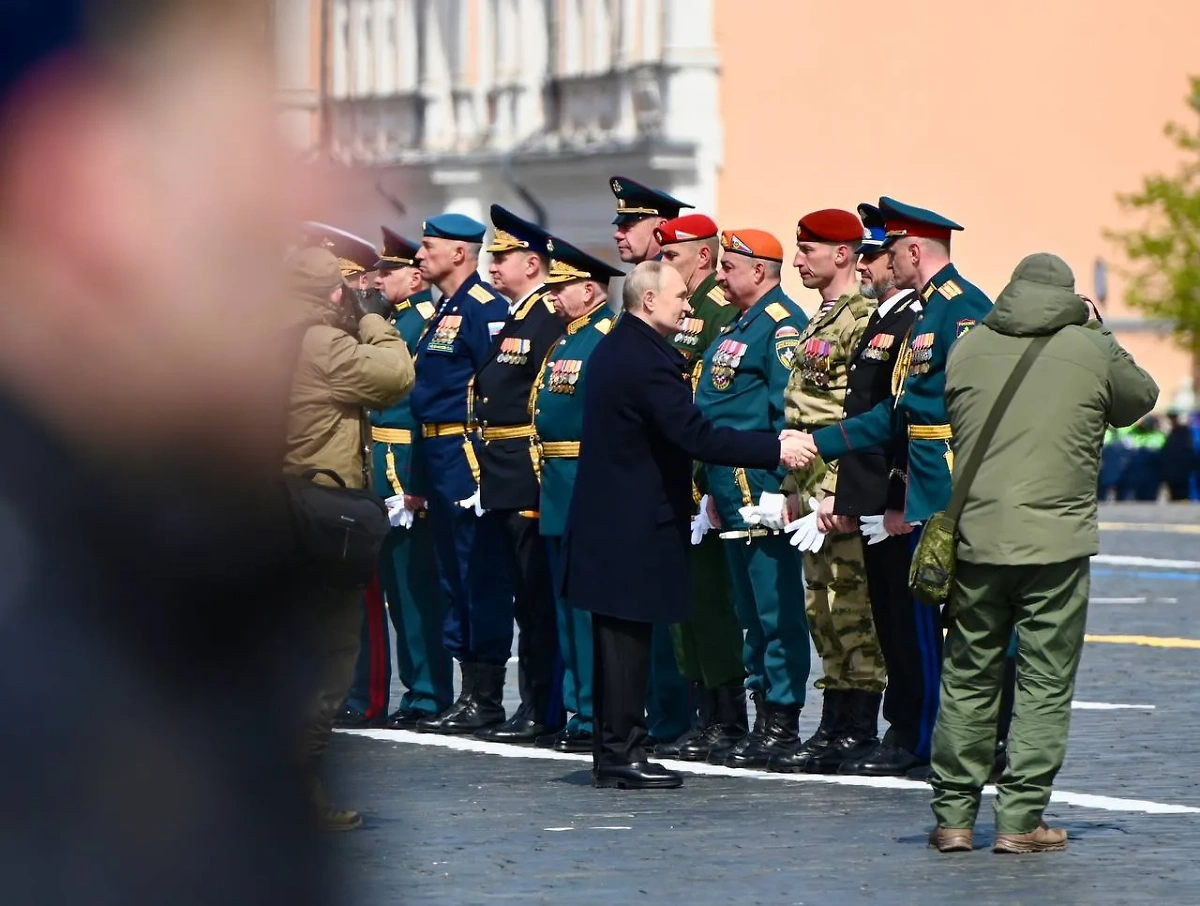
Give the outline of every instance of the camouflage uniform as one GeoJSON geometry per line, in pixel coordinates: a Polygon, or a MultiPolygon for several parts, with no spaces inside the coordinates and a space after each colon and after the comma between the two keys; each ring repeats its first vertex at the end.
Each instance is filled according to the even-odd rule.
{"type": "MultiPolygon", "coordinates": [[[[822,690],[854,690],[877,693],[884,689],[886,673],[873,622],[867,588],[861,533],[829,534],[819,552],[803,554],[807,617],[813,642],[822,659],[823,675],[815,684],[822,690]]],[[[851,360],[876,304],[855,293],[824,304],[802,335],[785,397],[787,426],[809,431],[841,420],[851,360]]],[[[798,493],[802,510],[811,496],[820,500],[836,491],[836,463],[827,464],[818,458],[809,467],[792,473],[784,489],[798,493]]]]}

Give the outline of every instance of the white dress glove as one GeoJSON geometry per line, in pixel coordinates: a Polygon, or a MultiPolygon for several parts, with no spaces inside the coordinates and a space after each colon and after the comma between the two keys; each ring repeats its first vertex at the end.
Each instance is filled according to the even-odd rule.
{"type": "Polygon", "coordinates": [[[389,498],[384,502],[387,507],[389,521],[392,526],[410,529],[413,524],[415,516],[414,512],[406,507],[405,496],[401,494],[389,498]]]}
{"type": "Polygon", "coordinates": [[[884,517],[881,513],[880,515],[866,516],[860,517],[860,527],[863,535],[869,545],[877,543],[889,537],[884,525],[884,517]]]}
{"type": "Polygon", "coordinates": [[[480,489],[477,487],[473,495],[467,499],[458,501],[458,505],[465,509],[474,509],[476,516],[482,516],[486,511],[481,507],[480,496],[480,489]]]}
{"type": "Polygon", "coordinates": [[[713,528],[708,516],[708,511],[709,495],[704,495],[700,502],[698,514],[691,519],[691,545],[698,545],[706,532],[713,528]]]}
{"type": "Polygon", "coordinates": [[[809,505],[812,512],[805,516],[788,524],[783,528],[787,532],[792,532],[793,536],[790,540],[790,544],[800,550],[815,553],[822,547],[825,537],[818,527],[817,518],[818,501],[814,498],[809,498],[809,505]]]}
{"type": "Polygon", "coordinates": [[[759,517],[758,524],[768,529],[777,531],[784,530],[787,524],[786,513],[786,495],[763,492],[760,497],[759,504],[757,508],[759,517]]]}

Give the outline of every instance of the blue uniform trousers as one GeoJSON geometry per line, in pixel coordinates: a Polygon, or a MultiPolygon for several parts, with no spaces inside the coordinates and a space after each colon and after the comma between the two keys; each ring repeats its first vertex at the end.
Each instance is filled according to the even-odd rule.
{"type": "Polygon", "coordinates": [[[555,596],[559,649],[562,665],[562,700],[565,711],[571,715],[566,728],[572,733],[593,732],[593,647],[591,614],[585,611],[575,610],[558,592],[562,566],[562,536],[544,536],[555,596]]]}
{"type": "Polygon", "coordinates": [[[745,540],[731,540],[724,542],[736,610],[740,624],[745,631],[744,655],[747,689],[761,693],[766,702],[779,706],[802,707],[805,703],[811,656],[800,554],[790,545],[788,536],[780,534],[753,539],[747,544],[745,540]]]}
{"type": "Polygon", "coordinates": [[[537,519],[514,510],[495,510],[478,517],[469,568],[471,612],[470,645],[474,662],[501,665],[506,664],[512,650],[514,620],[520,631],[518,646],[519,684],[522,705],[531,711],[534,720],[554,728],[562,726],[561,666],[558,655],[555,606],[546,549],[539,534],[537,519]]]}
{"type": "Polygon", "coordinates": [[[653,623],[651,637],[651,657],[646,711],[649,736],[662,741],[674,741],[689,731],[696,723],[696,701],[693,695],[691,682],[682,675],[675,654],[675,647],[670,623],[653,623]]]}
{"type": "MultiPolygon", "coordinates": [[[[943,653],[943,638],[941,614],[938,608],[927,605],[910,596],[915,624],[922,680],[921,710],[917,745],[913,754],[927,762],[930,757],[932,737],[938,710],[941,669],[943,653]]],[[[909,535],[911,552],[915,554],[923,529],[923,524],[915,527],[909,535]]]]}

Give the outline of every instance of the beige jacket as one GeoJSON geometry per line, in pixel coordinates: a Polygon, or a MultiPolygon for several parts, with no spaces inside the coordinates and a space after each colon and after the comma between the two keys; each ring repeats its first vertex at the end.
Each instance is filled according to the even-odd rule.
{"type": "Polygon", "coordinates": [[[311,468],[330,469],[338,473],[349,487],[363,487],[364,408],[384,408],[399,402],[412,388],[415,376],[412,359],[402,338],[380,315],[368,315],[359,322],[359,339],[333,324],[337,319],[337,310],[319,293],[301,293],[299,314],[302,324],[307,323],[292,384],[285,461],[286,472],[299,473],[311,468]]]}

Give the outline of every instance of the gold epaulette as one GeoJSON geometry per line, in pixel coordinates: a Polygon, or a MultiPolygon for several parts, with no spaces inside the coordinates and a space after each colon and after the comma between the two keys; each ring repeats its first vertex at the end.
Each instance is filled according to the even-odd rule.
{"type": "Polygon", "coordinates": [[[765,310],[766,314],[776,322],[780,322],[788,318],[790,314],[787,309],[783,304],[776,302],[768,305],[765,310]]]}
{"type": "Polygon", "coordinates": [[[605,318],[595,323],[595,329],[606,335],[612,327],[613,319],[609,318],[605,318]]]}
{"type": "Polygon", "coordinates": [[[420,302],[415,305],[415,308],[424,320],[428,321],[435,314],[436,308],[433,303],[426,301],[424,302],[420,302]]]}
{"type": "Polygon", "coordinates": [[[546,294],[542,299],[542,303],[551,314],[557,314],[550,295],[546,294]]]}
{"type": "Polygon", "coordinates": [[[936,290],[947,299],[951,299],[964,293],[962,289],[954,280],[949,280],[936,290]]]}
{"type": "Polygon", "coordinates": [[[480,284],[476,284],[468,291],[468,295],[480,302],[485,304],[492,302],[494,298],[492,294],[480,284]]]}
{"type": "Polygon", "coordinates": [[[725,306],[729,304],[727,299],[722,289],[718,286],[714,286],[708,291],[707,296],[709,298],[717,304],[721,306],[725,306]]]}

